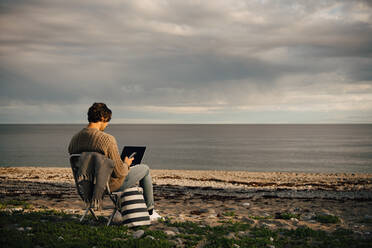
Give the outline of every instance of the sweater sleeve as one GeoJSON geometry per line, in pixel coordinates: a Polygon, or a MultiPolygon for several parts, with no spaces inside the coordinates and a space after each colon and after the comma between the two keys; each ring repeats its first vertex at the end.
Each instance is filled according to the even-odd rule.
{"type": "Polygon", "coordinates": [[[106,153],[107,157],[113,160],[115,165],[113,173],[112,177],[113,176],[118,178],[122,178],[126,176],[127,176],[129,169],[128,165],[122,161],[120,155],[118,151],[118,148],[116,140],[112,135],[106,134],[108,135],[102,136],[106,139],[107,145],[107,149],[106,153]]]}

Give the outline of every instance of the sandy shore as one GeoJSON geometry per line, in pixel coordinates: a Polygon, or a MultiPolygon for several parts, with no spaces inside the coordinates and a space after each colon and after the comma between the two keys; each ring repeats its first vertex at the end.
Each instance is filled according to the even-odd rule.
{"type": "MultiPolygon", "coordinates": [[[[372,174],[356,174],[338,173],[332,174],[310,173],[282,173],[276,172],[260,173],[225,171],[151,170],[154,184],[154,194],[157,211],[177,221],[184,221],[189,220],[211,225],[216,225],[221,221],[230,219],[250,222],[254,225],[262,225],[272,228],[295,228],[299,226],[307,226],[314,229],[333,230],[341,227],[368,235],[372,230],[372,174]],[[332,224],[322,224],[312,218],[319,214],[332,214],[338,216],[342,222],[332,224]],[[275,218],[279,213],[288,213],[297,214],[301,217],[287,220],[275,218]]],[[[84,205],[77,195],[70,168],[14,167],[1,167],[0,172],[0,200],[13,199],[29,201],[35,209],[45,208],[62,210],[73,213],[82,213],[84,205]]],[[[97,214],[108,216],[110,212],[109,208],[110,202],[106,199],[104,209],[97,214]]]]}

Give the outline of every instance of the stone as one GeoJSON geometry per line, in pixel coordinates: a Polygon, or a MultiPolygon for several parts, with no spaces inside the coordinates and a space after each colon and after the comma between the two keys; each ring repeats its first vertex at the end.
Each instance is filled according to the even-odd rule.
{"type": "Polygon", "coordinates": [[[59,235],[58,240],[62,240],[61,241],[65,239],[61,236],[60,237],[59,235]]]}
{"type": "Polygon", "coordinates": [[[24,227],[20,227],[15,230],[19,231],[25,231],[24,227]]]}
{"type": "Polygon", "coordinates": [[[175,236],[176,234],[174,231],[170,230],[165,230],[167,231],[163,231],[169,236],[175,236]]]}
{"type": "Polygon", "coordinates": [[[150,235],[145,237],[148,238],[152,240],[154,240],[156,239],[152,236],[150,235]]]}
{"type": "Polygon", "coordinates": [[[274,238],[272,237],[270,237],[270,241],[273,242],[274,240],[274,238]]]}
{"type": "Polygon", "coordinates": [[[294,222],[298,222],[300,221],[296,218],[291,218],[290,220],[294,222]]]}
{"type": "Polygon", "coordinates": [[[181,238],[177,238],[176,241],[178,246],[182,246],[183,244],[183,240],[181,238]]]}
{"type": "Polygon", "coordinates": [[[200,215],[204,213],[208,213],[210,211],[207,209],[196,209],[198,210],[194,210],[190,211],[191,214],[196,215],[200,215]]]}
{"type": "Polygon", "coordinates": [[[254,220],[246,217],[244,217],[240,220],[243,222],[253,225],[256,223],[254,220]]]}
{"type": "Polygon", "coordinates": [[[228,233],[230,234],[224,235],[225,238],[230,239],[235,239],[236,238],[234,234],[235,233],[228,233]]]}
{"type": "Polygon", "coordinates": [[[176,227],[168,227],[168,230],[170,230],[177,234],[180,233],[179,229],[176,227]]]}
{"type": "Polygon", "coordinates": [[[239,237],[241,238],[247,235],[244,231],[239,231],[238,234],[239,237]]]}
{"type": "Polygon", "coordinates": [[[238,248],[239,248],[241,247],[237,244],[233,244],[233,247],[238,248]]]}
{"type": "Polygon", "coordinates": [[[242,205],[245,207],[250,207],[250,203],[243,203],[242,205]]]}
{"type": "Polygon", "coordinates": [[[137,239],[141,238],[144,234],[145,233],[144,230],[137,230],[137,231],[133,233],[133,238],[137,239]]]}
{"type": "Polygon", "coordinates": [[[30,231],[32,230],[32,227],[26,227],[25,230],[30,231]]]}

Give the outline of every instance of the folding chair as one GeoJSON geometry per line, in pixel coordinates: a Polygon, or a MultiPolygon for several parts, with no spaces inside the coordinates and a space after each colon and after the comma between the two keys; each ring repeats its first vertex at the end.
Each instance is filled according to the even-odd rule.
{"type": "MultiPolygon", "coordinates": [[[[89,211],[98,222],[98,219],[94,211],[92,204],[90,203],[90,199],[86,199],[87,196],[91,198],[92,196],[93,184],[91,181],[87,180],[78,180],[77,176],[79,168],[78,163],[79,160],[81,155],[79,154],[74,154],[70,155],[70,163],[74,177],[75,181],[75,185],[78,193],[81,198],[87,205],[85,212],[81,218],[80,217],[80,221],[81,223],[89,211]],[[91,191],[87,192],[84,192],[84,189],[88,189],[91,191]]],[[[107,194],[110,198],[114,205],[114,208],[112,213],[107,223],[107,226],[109,226],[113,218],[117,211],[120,211],[121,206],[120,199],[122,192],[111,192],[109,185],[107,181],[104,196],[107,194]]]]}

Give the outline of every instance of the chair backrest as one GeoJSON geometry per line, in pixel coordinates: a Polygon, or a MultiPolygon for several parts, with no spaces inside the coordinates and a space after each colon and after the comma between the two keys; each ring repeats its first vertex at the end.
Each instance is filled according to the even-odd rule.
{"type": "Polygon", "coordinates": [[[75,183],[78,193],[84,202],[92,204],[90,205],[99,210],[101,207],[101,203],[106,192],[107,193],[111,194],[108,184],[111,175],[114,167],[114,163],[113,160],[106,158],[104,155],[97,152],[84,152],[81,154],[70,154],[70,162],[73,174],[74,174],[75,183]]]}
{"type": "Polygon", "coordinates": [[[71,154],[70,157],[70,163],[71,167],[75,180],[76,183],[77,181],[77,180],[76,176],[79,168],[77,164],[79,160],[81,155],[79,154],[71,154]]]}

